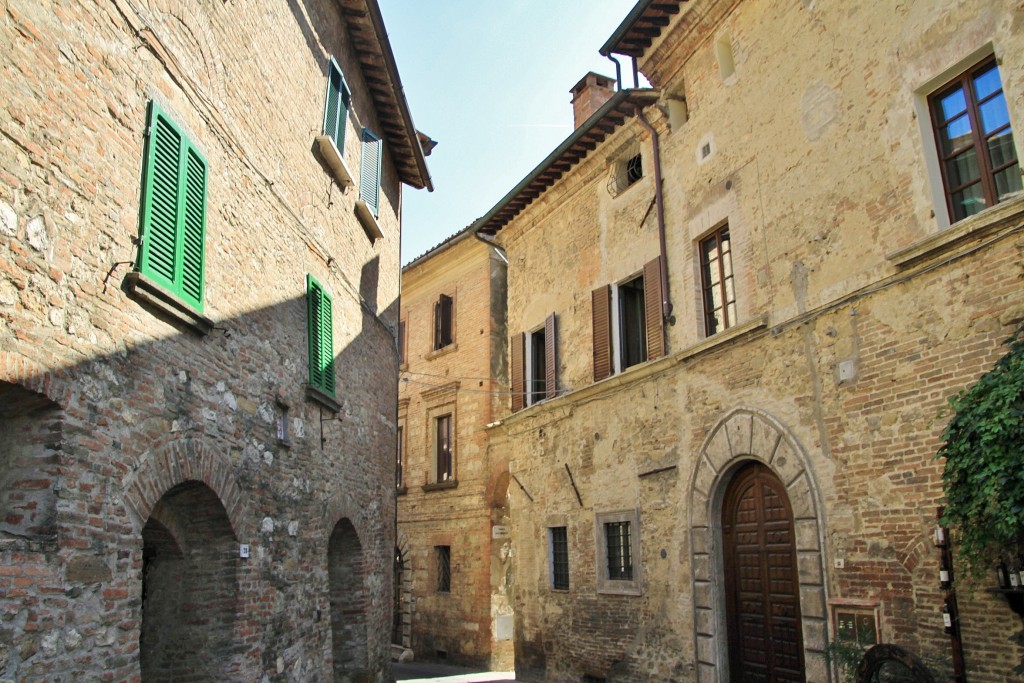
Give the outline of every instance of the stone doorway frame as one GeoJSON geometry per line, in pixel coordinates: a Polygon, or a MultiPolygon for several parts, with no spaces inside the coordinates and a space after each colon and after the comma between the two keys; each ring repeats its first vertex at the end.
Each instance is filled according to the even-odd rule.
{"type": "Polygon", "coordinates": [[[400,588],[399,604],[401,609],[400,634],[400,641],[392,645],[400,645],[407,649],[411,649],[411,635],[413,596],[413,573],[411,545],[407,536],[403,530],[399,529],[397,535],[396,549],[402,558],[402,570],[400,588]]]}
{"type": "Polygon", "coordinates": [[[793,514],[795,531],[806,680],[830,681],[830,670],[825,655],[827,640],[827,588],[824,557],[826,523],[818,487],[807,455],[792,434],[770,414],[754,408],[738,407],[726,414],[713,428],[701,446],[689,485],[688,506],[694,639],[698,683],[712,683],[729,678],[729,671],[721,519],[724,492],[742,464],[752,461],[761,462],[776,474],[786,488],[793,514]]]}

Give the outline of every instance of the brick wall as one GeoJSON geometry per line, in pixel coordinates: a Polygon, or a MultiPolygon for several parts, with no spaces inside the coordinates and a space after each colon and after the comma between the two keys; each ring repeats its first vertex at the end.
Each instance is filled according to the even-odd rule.
{"type": "MultiPolygon", "coordinates": [[[[155,632],[189,646],[180,626],[198,606],[216,604],[195,675],[221,680],[315,680],[331,678],[332,639],[354,644],[362,658],[351,674],[369,682],[389,680],[388,639],[394,530],[393,465],[397,362],[394,339],[398,316],[400,186],[391,151],[385,148],[380,217],[384,239],[372,244],[353,212],[355,192],[340,190],[312,146],[322,126],[328,56],[335,56],[353,93],[345,155],[351,168],[359,168],[359,128],[382,130],[337,3],[282,4],[251,13],[225,3],[128,3],[115,1],[52,4],[17,1],[5,4],[0,32],[5,78],[0,141],[0,373],[5,463],[36,458],[41,476],[4,478],[4,526],[0,540],[0,677],[23,681],[140,680],[155,632]],[[208,159],[204,313],[217,327],[205,337],[175,318],[159,317],[121,290],[135,257],[147,103],[156,99],[208,159]],[[339,414],[307,398],[306,274],[311,274],[332,293],[339,414]],[[328,540],[339,521],[350,526],[361,547],[363,632],[357,637],[332,628],[328,540]],[[145,577],[147,548],[170,552],[173,544],[145,543],[157,519],[198,569],[182,574],[153,567],[145,577]],[[32,513],[52,507],[54,536],[24,539],[21,507],[30,488],[43,497],[32,513]],[[194,594],[160,601],[174,578],[191,578],[194,594]],[[204,493],[202,505],[174,507],[170,491],[204,493]],[[212,542],[193,528],[208,521],[219,526],[212,542]],[[288,425],[288,443],[276,438],[282,417],[288,425]],[[41,402],[60,414],[59,420],[36,410],[41,402]],[[250,557],[239,558],[241,544],[250,545],[250,557]]],[[[174,651],[152,652],[161,661],[181,661],[174,651]]]]}
{"type": "Polygon", "coordinates": [[[492,527],[502,527],[505,494],[498,482],[506,464],[492,454],[483,428],[508,409],[507,386],[490,371],[506,342],[503,316],[504,264],[485,244],[464,233],[448,245],[403,269],[401,316],[406,329],[406,363],[400,376],[400,420],[404,436],[404,490],[398,501],[399,529],[407,540],[406,552],[412,578],[411,646],[417,659],[437,659],[511,669],[511,640],[498,640],[496,620],[510,618],[511,612],[504,579],[501,539],[492,539],[492,527]],[[447,414],[453,415],[454,466],[455,482],[437,482],[435,459],[436,417],[447,414]],[[453,345],[434,350],[434,305],[442,294],[454,298],[453,345]],[[438,593],[436,546],[451,547],[451,591],[438,593]]]}
{"type": "MultiPolygon", "coordinates": [[[[680,14],[639,62],[655,86],[686,96],[690,119],[670,125],[660,106],[644,110],[657,131],[664,181],[668,275],[674,320],[667,328],[669,355],[593,383],[591,290],[628,279],[659,252],[651,165],[655,140],[630,118],[496,235],[509,256],[509,329],[529,330],[552,311],[558,320],[559,397],[510,416],[488,433],[522,486],[510,487],[514,551],[517,675],[524,680],[725,680],[729,657],[722,548],[722,493],[744,462],[764,462],[786,486],[792,512],[803,652],[807,681],[831,680],[824,651],[834,632],[833,605],[847,603],[877,610],[881,639],[920,654],[941,678],[951,672],[949,640],[941,631],[938,555],[931,542],[943,464],[935,460],[947,399],[989,369],[1024,316],[1020,283],[1024,200],[1016,196],[974,219],[949,227],[934,195],[924,97],[996,42],[1007,103],[1020,101],[1019,37],[1013,29],[1014,3],[947,4],[924,13],[896,3],[847,12],[835,5],[763,1],[680,5],[680,14]],[[738,325],[709,338],[703,326],[699,240],[727,223],[732,237],[738,325]],[[640,537],[640,595],[620,595],[601,591],[598,514],[636,511],[640,537]],[[546,535],[548,526],[568,527],[570,590],[551,590],[546,535]],[[639,150],[647,176],[626,189],[613,183],[618,163],[639,150]],[[723,79],[715,43],[727,35],[736,71],[723,79]]],[[[1023,653],[1005,639],[1020,623],[1001,599],[980,591],[959,591],[969,677],[1005,679],[1023,653]]],[[[1008,103],[1015,128],[1024,114],[1008,103]]]]}

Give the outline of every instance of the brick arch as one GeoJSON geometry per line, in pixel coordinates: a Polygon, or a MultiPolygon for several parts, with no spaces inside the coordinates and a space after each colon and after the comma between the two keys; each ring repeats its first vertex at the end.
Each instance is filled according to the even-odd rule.
{"type": "Polygon", "coordinates": [[[136,470],[122,482],[123,499],[141,529],[162,497],[174,487],[189,481],[197,481],[203,483],[215,493],[223,506],[235,537],[243,543],[252,535],[251,523],[242,492],[236,482],[233,469],[228,459],[212,447],[200,440],[186,438],[161,445],[143,455],[136,470]]]}
{"type": "Polygon", "coordinates": [[[829,680],[828,667],[824,651],[827,638],[827,591],[824,556],[826,523],[814,473],[806,453],[791,433],[770,414],[754,408],[738,407],[726,414],[709,433],[700,449],[688,489],[688,513],[695,647],[699,680],[725,680],[728,666],[728,644],[726,640],[726,624],[721,526],[722,499],[726,488],[742,465],[752,461],[761,462],[774,472],[786,487],[794,518],[800,585],[804,656],[808,680],[829,680]]]}
{"type": "Polygon", "coordinates": [[[55,403],[64,410],[69,406],[73,395],[72,383],[66,373],[62,370],[50,370],[19,354],[0,351],[0,380],[21,386],[26,389],[44,396],[55,403]]]}

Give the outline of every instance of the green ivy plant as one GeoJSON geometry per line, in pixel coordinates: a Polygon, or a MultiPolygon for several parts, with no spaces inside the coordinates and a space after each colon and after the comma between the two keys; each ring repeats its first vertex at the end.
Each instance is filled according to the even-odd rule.
{"type": "Polygon", "coordinates": [[[936,457],[945,458],[944,480],[945,506],[942,523],[957,531],[957,562],[964,574],[977,579],[990,573],[1000,554],[1024,551],[1019,545],[1024,536],[1024,324],[1007,341],[1010,350],[979,381],[950,399],[953,415],[943,434],[944,443],[936,457]]]}

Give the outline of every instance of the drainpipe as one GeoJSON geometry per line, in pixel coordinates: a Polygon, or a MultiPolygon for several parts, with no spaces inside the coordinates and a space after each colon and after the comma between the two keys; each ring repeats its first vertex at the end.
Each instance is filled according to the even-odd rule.
{"type": "Polygon", "coordinates": [[[636,118],[641,124],[652,136],[658,230],[661,256],[660,263],[660,275],[662,295],[662,309],[663,321],[673,325],[674,321],[671,317],[672,307],[668,285],[667,264],[667,253],[662,184],[659,137],[655,129],[646,119],[641,110],[637,107],[636,118]]]}
{"type": "Polygon", "coordinates": [[[620,92],[623,88],[622,77],[622,71],[620,62],[615,58],[613,54],[609,53],[606,57],[610,60],[615,64],[617,85],[617,88],[620,92]]]}

